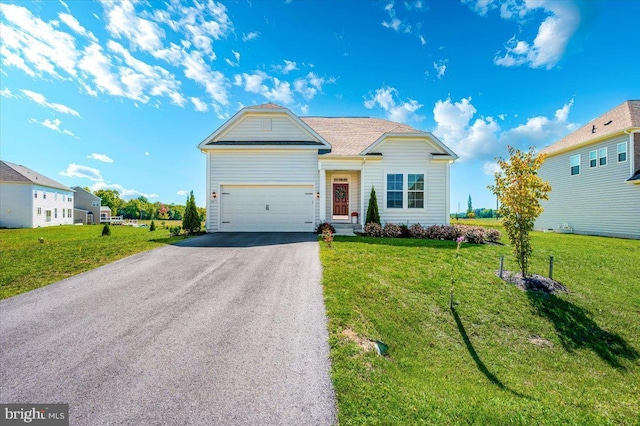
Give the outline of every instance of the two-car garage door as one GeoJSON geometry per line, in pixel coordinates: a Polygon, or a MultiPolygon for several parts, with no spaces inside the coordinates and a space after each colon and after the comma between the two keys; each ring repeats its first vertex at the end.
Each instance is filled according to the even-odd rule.
{"type": "Polygon", "coordinates": [[[312,185],[222,185],[221,190],[220,208],[221,232],[314,232],[314,196],[312,185]]]}

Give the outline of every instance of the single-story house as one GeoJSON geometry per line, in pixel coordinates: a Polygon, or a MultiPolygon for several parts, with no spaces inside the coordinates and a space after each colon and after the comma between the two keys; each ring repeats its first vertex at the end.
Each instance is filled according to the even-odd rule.
{"type": "Polygon", "coordinates": [[[299,117],[286,108],[270,103],[242,109],[197,146],[206,156],[207,215],[206,226],[207,232],[312,232],[319,223],[347,224],[356,218],[360,227],[366,213],[371,191],[375,189],[381,222],[430,225],[449,223],[449,204],[450,166],[458,157],[431,133],[418,130],[407,125],[377,118],[357,117],[299,117]]]}
{"type": "Polygon", "coordinates": [[[74,204],[74,223],[79,224],[90,224],[99,223],[101,202],[101,198],[78,186],[71,188],[75,191],[74,204]]]}
{"type": "Polygon", "coordinates": [[[600,116],[541,151],[546,157],[539,171],[539,176],[550,183],[552,190],[549,194],[549,199],[541,202],[544,210],[534,226],[539,230],[554,230],[562,232],[640,239],[640,100],[629,100],[600,116]]]}
{"type": "Polygon", "coordinates": [[[73,224],[74,190],[24,166],[11,163],[7,161],[0,160],[0,227],[7,228],[31,228],[48,226],[73,224]]]}

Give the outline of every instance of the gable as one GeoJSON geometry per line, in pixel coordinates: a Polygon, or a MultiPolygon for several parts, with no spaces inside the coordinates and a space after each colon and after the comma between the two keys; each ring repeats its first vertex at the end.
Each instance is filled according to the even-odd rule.
{"type": "Polygon", "coordinates": [[[414,152],[414,155],[423,155],[429,158],[433,161],[444,161],[451,162],[457,159],[457,155],[430,133],[400,134],[395,133],[393,134],[384,134],[381,138],[366,149],[362,154],[373,155],[378,154],[387,155],[409,150],[414,152]]]}

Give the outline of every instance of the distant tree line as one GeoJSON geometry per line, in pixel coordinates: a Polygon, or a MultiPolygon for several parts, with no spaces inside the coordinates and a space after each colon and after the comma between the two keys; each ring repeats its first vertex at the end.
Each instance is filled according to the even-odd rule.
{"type": "MultiPolygon", "coordinates": [[[[101,206],[108,206],[111,210],[112,215],[117,216],[121,216],[125,219],[157,220],[183,220],[185,213],[186,202],[188,202],[189,197],[185,201],[185,205],[170,204],[166,204],[159,202],[150,202],[146,197],[142,196],[126,201],[121,198],[118,190],[108,189],[93,191],[96,196],[101,197],[101,206]]],[[[205,208],[195,207],[200,221],[204,220],[206,212],[205,208]]],[[[88,191],[88,188],[83,188],[88,191]]]]}
{"type": "Polygon", "coordinates": [[[481,218],[496,218],[496,210],[489,208],[479,208],[477,209],[473,209],[468,211],[464,213],[453,213],[449,216],[452,218],[466,218],[470,217],[481,218]],[[473,212],[473,215],[468,214],[473,212]]]}

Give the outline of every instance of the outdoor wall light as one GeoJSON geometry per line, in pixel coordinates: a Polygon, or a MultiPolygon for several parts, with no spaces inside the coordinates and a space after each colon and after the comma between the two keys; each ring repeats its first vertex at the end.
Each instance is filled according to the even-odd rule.
{"type": "Polygon", "coordinates": [[[320,193],[318,192],[317,191],[315,195],[316,199],[320,199],[320,193]]]}
{"type": "Polygon", "coordinates": [[[212,199],[217,199],[218,195],[217,192],[213,191],[211,195],[212,199]]]}

